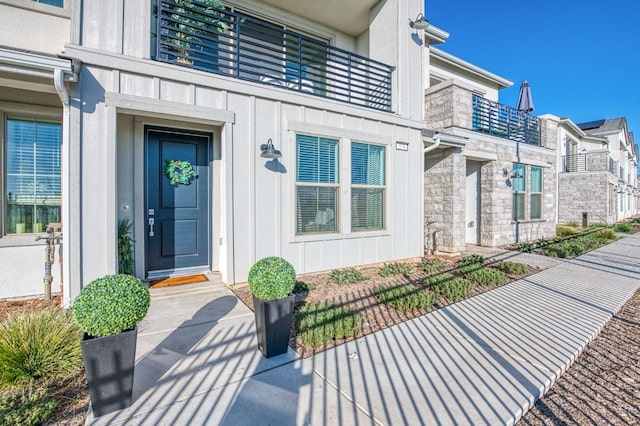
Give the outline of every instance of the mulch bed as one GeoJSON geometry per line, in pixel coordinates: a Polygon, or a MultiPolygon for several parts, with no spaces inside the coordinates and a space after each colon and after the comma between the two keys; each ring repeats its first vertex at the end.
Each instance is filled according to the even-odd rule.
{"type": "MultiPolygon", "coordinates": [[[[315,284],[316,288],[311,291],[296,295],[296,309],[302,305],[329,302],[337,306],[353,310],[363,315],[363,324],[361,330],[356,336],[346,339],[336,339],[319,348],[314,348],[305,344],[296,335],[295,327],[292,327],[290,346],[303,357],[308,357],[314,354],[363,336],[420,316],[448,305],[454,303],[439,294],[436,298],[436,302],[431,309],[417,309],[412,312],[404,313],[377,301],[372,290],[382,284],[389,285],[414,284],[423,287],[422,281],[427,275],[418,269],[420,262],[410,263],[414,271],[411,276],[397,275],[384,278],[379,275],[380,266],[357,268],[360,272],[369,277],[369,280],[345,284],[338,284],[331,281],[329,273],[310,274],[298,276],[298,281],[315,284]]],[[[252,294],[246,284],[238,284],[230,287],[237,297],[246,304],[249,308],[253,309],[252,294]]],[[[476,286],[470,292],[468,298],[497,287],[494,286],[476,286]]],[[[442,258],[447,264],[447,271],[453,272],[457,266],[458,258],[442,258]]],[[[528,272],[524,276],[540,271],[536,268],[528,267],[528,272]]],[[[511,282],[523,276],[508,276],[511,282]]]]}
{"type": "Polygon", "coordinates": [[[580,425],[585,424],[640,425],[640,292],[637,292],[612,319],[603,329],[599,336],[589,344],[573,365],[561,376],[546,395],[538,401],[535,405],[520,421],[517,425],[580,425]]]}

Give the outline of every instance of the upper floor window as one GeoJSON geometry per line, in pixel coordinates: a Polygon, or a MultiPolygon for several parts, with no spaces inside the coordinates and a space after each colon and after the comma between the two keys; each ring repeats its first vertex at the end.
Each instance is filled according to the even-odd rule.
{"type": "Polygon", "coordinates": [[[43,231],[47,224],[60,222],[61,186],[61,126],[59,122],[41,119],[9,116],[6,121],[6,162],[5,171],[6,193],[5,204],[6,208],[5,227],[5,234],[37,233],[43,231]]]}
{"type": "Polygon", "coordinates": [[[64,7],[64,0],[32,0],[38,3],[47,4],[52,6],[61,7],[61,8],[64,7]]]}

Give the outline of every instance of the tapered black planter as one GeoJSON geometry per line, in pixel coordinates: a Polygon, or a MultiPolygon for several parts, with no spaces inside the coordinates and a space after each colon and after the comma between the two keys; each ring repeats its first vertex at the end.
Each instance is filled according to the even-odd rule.
{"type": "Polygon", "coordinates": [[[132,400],[132,395],[137,331],[137,327],[132,330],[113,335],[103,337],[91,338],[84,334],[81,343],[86,375],[93,412],[96,417],[131,406],[132,400]]]}
{"type": "Polygon", "coordinates": [[[288,348],[291,327],[295,300],[295,294],[281,299],[269,300],[258,299],[254,294],[253,299],[258,346],[263,355],[267,358],[286,353],[288,348]]]}

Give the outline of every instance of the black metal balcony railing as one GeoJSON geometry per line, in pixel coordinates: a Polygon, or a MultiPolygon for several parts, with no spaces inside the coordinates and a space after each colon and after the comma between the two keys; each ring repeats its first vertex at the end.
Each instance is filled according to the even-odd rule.
{"type": "Polygon", "coordinates": [[[540,121],[537,117],[527,113],[522,112],[508,106],[494,102],[474,94],[473,97],[473,109],[472,130],[511,140],[517,142],[534,145],[541,145],[540,130],[540,121]]]}
{"type": "Polygon", "coordinates": [[[574,154],[562,156],[562,172],[607,171],[614,174],[616,170],[616,162],[606,152],[594,153],[585,152],[585,153],[574,154]]]}
{"type": "Polygon", "coordinates": [[[158,0],[156,37],[157,41],[156,60],[172,63],[200,70],[337,100],[384,111],[391,111],[391,78],[393,67],[357,54],[334,47],[325,42],[285,29],[281,26],[240,13],[224,9],[213,9],[196,0],[185,6],[170,0],[158,0]]]}

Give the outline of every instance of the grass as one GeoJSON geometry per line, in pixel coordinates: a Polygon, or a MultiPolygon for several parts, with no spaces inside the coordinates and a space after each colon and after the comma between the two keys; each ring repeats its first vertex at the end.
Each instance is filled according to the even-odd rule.
{"type": "Polygon", "coordinates": [[[411,266],[405,263],[394,263],[386,264],[381,268],[379,273],[381,277],[386,277],[401,274],[406,276],[410,276],[413,272],[411,266]]]}
{"type": "Polygon", "coordinates": [[[460,300],[466,298],[468,294],[474,286],[473,282],[470,281],[465,278],[446,273],[425,278],[424,283],[431,288],[437,293],[452,301],[460,300]]]}
{"type": "Polygon", "coordinates": [[[402,285],[382,285],[375,288],[373,293],[378,301],[392,307],[401,312],[411,312],[417,309],[427,309],[434,305],[435,299],[435,294],[423,290],[419,287],[411,284],[404,284],[402,285]]]}
{"type": "Polygon", "coordinates": [[[353,283],[367,280],[370,278],[357,270],[353,268],[347,268],[345,269],[337,269],[330,272],[330,279],[335,283],[342,284],[353,283]]]}
{"type": "Polygon", "coordinates": [[[71,376],[82,367],[82,356],[80,346],[80,332],[70,316],[57,309],[44,309],[11,317],[0,324],[0,384],[7,384],[29,383],[33,381],[49,382],[71,376]]]}
{"type": "Polygon", "coordinates": [[[50,396],[46,386],[38,386],[32,383],[25,387],[20,386],[0,390],[0,424],[9,425],[39,425],[45,423],[53,414],[58,406],[58,402],[50,396]]]}
{"type": "Polygon", "coordinates": [[[301,307],[295,314],[295,321],[297,332],[303,342],[315,348],[319,348],[328,342],[337,339],[341,339],[355,336],[361,330],[363,319],[362,315],[354,311],[344,308],[337,307],[330,303],[322,303],[318,304],[311,304],[301,307]]]}

